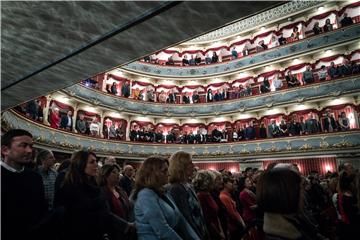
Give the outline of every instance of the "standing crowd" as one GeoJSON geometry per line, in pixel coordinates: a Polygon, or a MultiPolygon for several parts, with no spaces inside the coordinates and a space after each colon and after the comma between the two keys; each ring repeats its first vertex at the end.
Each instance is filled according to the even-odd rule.
{"type": "Polygon", "coordinates": [[[7,132],[2,136],[1,148],[2,238],[7,239],[109,239],[137,239],[141,240],[162,239],[193,239],[216,240],[253,239],[355,239],[359,236],[360,216],[360,182],[359,171],[349,163],[344,163],[339,166],[339,173],[328,173],[323,177],[314,171],[308,176],[302,175],[297,166],[292,164],[276,163],[271,164],[264,170],[248,168],[243,173],[232,173],[222,170],[198,170],[194,165],[190,154],[182,151],[173,153],[169,159],[157,156],[148,157],[136,171],[128,164],[122,170],[114,157],[107,157],[103,163],[98,162],[96,154],[90,151],[81,150],[73,153],[71,159],[63,161],[55,170],[55,159],[51,150],[41,149],[34,154],[32,134],[24,130],[15,129],[7,132]]]}

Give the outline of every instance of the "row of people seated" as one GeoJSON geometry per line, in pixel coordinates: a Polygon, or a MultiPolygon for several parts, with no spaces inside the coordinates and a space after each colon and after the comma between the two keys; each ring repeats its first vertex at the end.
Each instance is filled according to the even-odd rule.
{"type": "MultiPolygon", "coordinates": [[[[303,28],[298,26],[293,27],[291,35],[289,37],[285,37],[281,31],[273,33],[267,44],[264,39],[256,42],[257,36],[254,36],[253,39],[249,39],[249,44],[246,44],[238,50],[235,42],[229,47],[225,47],[227,46],[215,48],[221,50],[210,51],[212,50],[198,51],[191,50],[192,54],[184,53],[174,53],[166,59],[159,59],[160,54],[155,54],[145,57],[142,61],[149,63],[183,66],[197,66],[203,64],[210,64],[236,59],[240,57],[244,57],[250,54],[259,52],[276,47],[297,41],[307,37],[306,34],[310,36],[317,35],[331,31],[335,29],[334,25],[338,20],[332,23],[329,17],[321,27],[319,21],[315,22],[311,32],[305,32],[303,28]],[[238,54],[240,50],[241,54],[238,54]]],[[[353,24],[354,21],[345,11],[340,22],[341,27],[345,27],[353,24]]]]}
{"type": "MultiPolygon", "coordinates": [[[[293,75],[291,70],[286,70],[283,72],[277,72],[271,81],[265,76],[260,83],[260,77],[254,77],[255,80],[251,79],[237,86],[229,83],[230,87],[220,87],[213,91],[209,86],[205,92],[206,87],[197,88],[205,90],[195,90],[192,92],[180,92],[174,88],[167,91],[163,90],[159,93],[154,88],[149,86],[144,88],[141,90],[137,87],[130,92],[130,85],[128,81],[124,81],[121,85],[123,90],[121,96],[149,102],[170,103],[182,103],[186,104],[195,103],[201,103],[226,100],[235,99],[260,93],[264,93],[310,84],[319,81],[330,80],[351,75],[360,73],[360,65],[355,61],[350,61],[345,57],[342,64],[336,64],[332,61],[328,67],[323,65],[318,69],[313,69],[309,64],[299,77],[299,73],[293,75]],[[285,76],[282,75],[285,71],[285,76]]],[[[118,85],[114,82],[111,87],[111,94],[117,94],[118,85]]]]}

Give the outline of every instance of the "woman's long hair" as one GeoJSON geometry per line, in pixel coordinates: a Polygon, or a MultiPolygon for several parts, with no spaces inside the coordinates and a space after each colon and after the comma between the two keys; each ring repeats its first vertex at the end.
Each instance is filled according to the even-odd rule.
{"type": "Polygon", "coordinates": [[[106,164],[101,167],[100,172],[97,179],[98,185],[101,187],[106,186],[108,184],[107,179],[115,168],[116,169],[120,172],[120,167],[116,164],[106,164]]]}
{"type": "Polygon", "coordinates": [[[96,155],[94,152],[81,150],[76,152],[71,156],[70,165],[65,177],[63,184],[63,185],[67,184],[71,184],[78,185],[88,183],[92,184],[96,184],[96,181],[94,177],[90,178],[85,174],[85,170],[89,156],[93,155],[96,159],[96,155]]]}
{"type": "Polygon", "coordinates": [[[137,194],[144,188],[149,188],[159,194],[162,194],[164,190],[162,183],[160,179],[160,170],[164,165],[165,164],[169,164],[168,160],[164,158],[156,156],[152,156],[152,157],[147,158],[142,164],[137,173],[135,180],[135,185],[132,197],[135,201],[137,197],[137,194]]]}
{"type": "Polygon", "coordinates": [[[186,169],[188,165],[192,162],[192,159],[191,154],[188,153],[183,151],[178,151],[171,156],[169,162],[169,176],[170,174],[169,181],[171,183],[185,183],[189,181],[189,179],[187,179],[186,173],[186,169]]]}

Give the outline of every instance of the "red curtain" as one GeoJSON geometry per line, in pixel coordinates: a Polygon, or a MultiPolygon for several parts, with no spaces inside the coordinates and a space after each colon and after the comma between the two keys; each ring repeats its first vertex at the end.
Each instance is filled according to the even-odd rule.
{"type": "Polygon", "coordinates": [[[140,86],[151,86],[155,88],[155,86],[153,84],[144,82],[137,81],[133,81],[132,87],[133,86],[136,84],[140,86]]]}
{"type": "Polygon", "coordinates": [[[223,170],[233,172],[240,172],[240,167],[239,163],[233,162],[216,162],[212,163],[194,163],[195,166],[199,167],[199,169],[210,170],[223,170]]]}
{"type": "Polygon", "coordinates": [[[132,128],[136,126],[140,127],[138,128],[146,127],[148,128],[149,127],[153,129],[154,129],[154,124],[150,123],[152,122],[137,121],[133,121],[130,123],[130,127],[132,128]]]}
{"type": "Polygon", "coordinates": [[[155,130],[158,131],[158,130],[162,130],[165,135],[165,133],[167,134],[173,129],[179,129],[179,125],[178,124],[174,124],[160,123],[161,124],[157,124],[155,127],[155,130]]]}
{"type": "Polygon", "coordinates": [[[307,26],[313,19],[318,20],[319,20],[323,19],[329,16],[334,13],[335,14],[337,14],[337,11],[333,10],[334,11],[331,11],[321,14],[314,16],[309,19],[308,20],[306,23],[307,26]]]}
{"type": "Polygon", "coordinates": [[[299,64],[287,67],[285,70],[285,72],[289,70],[291,71],[295,71],[301,69],[306,66],[310,64],[308,63],[303,63],[299,64]]]}
{"type": "Polygon", "coordinates": [[[278,35],[281,34],[282,30],[294,29],[292,28],[296,27],[297,27],[297,25],[301,23],[305,24],[305,22],[303,21],[299,21],[282,27],[278,30],[278,35]]]}
{"type": "Polygon", "coordinates": [[[275,31],[268,31],[270,32],[266,32],[258,35],[254,37],[251,41],[253,44],[255,42],[257,38],[261,38],[269,36],[271,34],[275,33],[275,31]]]}
{"type": "Polygon", "coordinates": [[[332,172],[336,172],[337,170],[336,158],[334,157],[313,157],[315,158],[295,159],[285,159],[275,160],[263,161],[263,166],[265,170],[269,164],[276,163],[282,163],[295,164],[299,166],[300,172],[304,175],[308,175],[312,171],[316,171],[320,173],[318,174],[325,174],[329,171],[332,172]]]}
{"type": "Polygon", "coordinates": [[[206,129],[206,126],[203,124],[185,124],[180,127],[180,131],[185,132],[183,133],[188,132],[188,133],[191,132],[196,132],[199,128],[203,128],[206,129]]]}
{"type": "Polygon", "coordinates": [[[235,83],[239,82],[242,83],[243,83],[251,79],[253,79],[253,77],[251,76],[243,78],[240,79],[237,79],[232,82],[231,81],[231,86],[235,83]]]}
{"type": "Polygon", "coordinates": [[[232,43],[230,46],[231,49],[232,47],[237,45],[241,45],[247,42],[251,42],[251,40],[249,39],[245,39],[237,42],[232,43]]]}
{"type": "Polygon", "coordinates": [[[335,119],[338,120],[338,116],[341,115],[341,112],[345,112],[346,117],[350,120],[350,127],[351,129],[356,128],[358,127],[356,121],[357,123],[355,116],[357,113],[355,110],[355,106],[351,104],[341,104],[343,105],[334,106],[330,106],[322,110],[322,116],[326,110],[330,110],[331,113],[333,113],[335,119]]]}
{"type": "Polygon", "coordinates": [[[118,81],[126,81],[127,79],[122,77],[111,74],[109,74],[108,77],[109,78],[107,79],[112,78],[118,81]]]}
{"type": "Polygon", "coordinates": [[[270,123],[273,118],[276,122],[278,126],[279,125],[282,119],[286,119],[286,116],[283,114],[274,114],[276,115],[271,115],[262,117],[259,122],[263,122],[266,128],[270,123]]]}
{"type": "Polygon", "coordinates": [[[231,123],[229,122],[218,122],[214,123],[210,123],[207,127],[208,134],[209,133],[211,133],[215,128],[216,127],[217,127],[219,131],[223,131],[221,130],[226,129],[226,127],[230,125],[231,127],[231,123]]]}
{"type": "Polygon", "coordinates": [[[79,110],[78,113],[78,115],[82,114],[86,117],[92,117],[90,118],[97,117],[100,122],[100,116],[99,114],[86,111],[82,110],[79,110]]]}
{"type": "Polygon", "coordinates": [[[304,110],[293,112],[290,114],[288,119],[290,120],[294,118],[295,118],[296,121],[300,122],[300,118],[303,117],[304,117],[304,121],[306,121],[308,119],[309,115],[309,113],[312,113],[316,115],[314,116],[318,116],[317,119],[319,119],[319,115],[319,111],[318,111],[315,109],[306,109],[308,110],[304,110]]]}
{"type": "Polygon", "coordinates": [[[216,88],[224,86],[225,88],[225,86],[229,86],[229,83],[225,82],[220,82],[222,83],[216,83],[210,84],[207,86],[207,90],[209,87],[215,87],[216,88]]]}
{"type": "Polygon", "coordinates": [[[251,118],[249,119],[244,119],[238,120],[233,123],[233,129],[241,128],[240,127],[240,126],[245,129],[246,125],[247,124],[251,121],[255,122],[254,123],[254,127],[255,125],[256,120],[257,122],[256,118],[251,118]]]}
{"type": "Polygon", "coordinates": [[[65,111],[69,111],[69,110],[73,111],[73,107],[69,105],[65,104],[55,100],[51,100],[50,105],[51,106],[55,105],[57,107],[61,110],[65,111]]]}
{"type": "Polygon", "coordinates": [[[355,8],[360,6],[360,2],[356,2],[351,4],[350,4],[344,7],[339,11],[338,16],[342,16],[343,14],[346,10],[346,9],[351,8],[355,8]]]}

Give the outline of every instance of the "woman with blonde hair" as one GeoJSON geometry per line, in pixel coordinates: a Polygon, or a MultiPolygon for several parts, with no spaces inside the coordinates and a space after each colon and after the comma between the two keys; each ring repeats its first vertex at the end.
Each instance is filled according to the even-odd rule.
{"type": "Polygon", "coordinates": [[[184,151],[180,151],[175,153],[170,157],[169,172],[169,181],[170,183],[167,188],[167,191],[185,218],[197,234],[201,239],[208,239],[207,232],[202,211],[196,194],[191,183],[191,179],[194,173],[194,165],[192,162],[192,155],[184,151]]]}
{"type": "Polygon", "coordinates": [[[164,185],[168,183],[168,160],[160,157],[148,157],[143,163],[137,173],[135,181],[135,188],[133,194],[133,198],[135,202],[135,219],[137,228],[138,240],[148,240],[165,239],[163,240],[199,239],[199,238],[177,208],[175,204],[170,198],[166,196],[164,189],[164,185]]]}
{"type": "Polygon", "coordinates": [[[197,173],[193,181],[194,186],[198,193],[197,194],[202,210],[204,214],[206,225],[209,231],[210,239],[215,240],[225,240],[226,236],[224,232],[220,223],[218,212],[220,211],[218,206],[212,197],[210,193],[213,190],[215,182],[215,174],[209,170],[201,170],[197,172],[197,173]]]}

